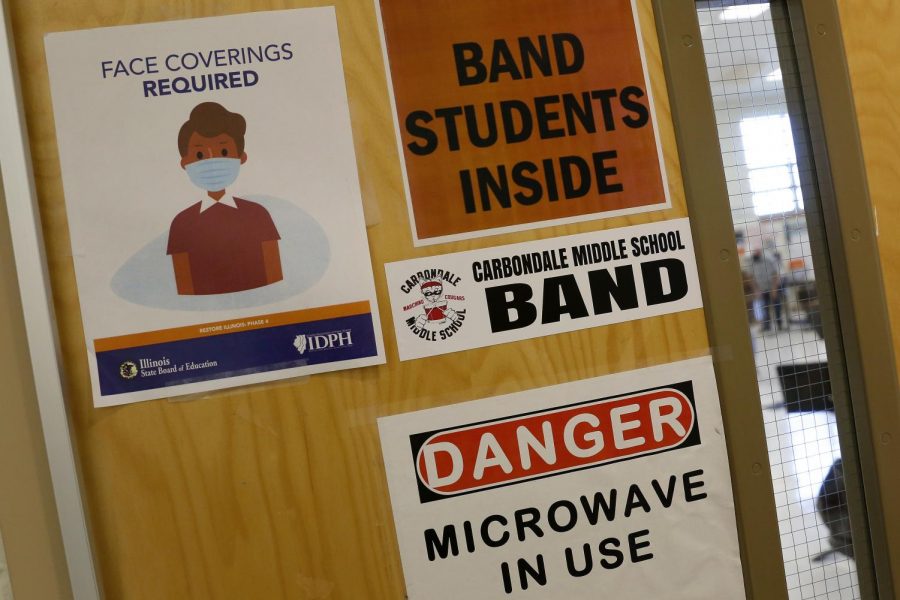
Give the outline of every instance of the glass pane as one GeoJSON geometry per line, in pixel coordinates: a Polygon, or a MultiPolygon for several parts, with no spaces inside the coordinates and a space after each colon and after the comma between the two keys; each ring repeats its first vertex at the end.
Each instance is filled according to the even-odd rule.
{"type": "Polygon", "coordinates": [[[818,206],[815,176],[805,142],[808,126],[798,111],[789,110],[791,86],[799,88],[795,68],[788,68],[790,57],[780,56],[775,32],[784,31],[783,12],[770,3],[709,0],[697,3],[738,251],[742,258],[742,272],[757,369],[760,403],[764,415],[789,597],[793,599],[859,598],[838,434],[832,396],[844,387],[829,370],[829,360],[841,356],[840,344],[826,342],[822,319],[836,319],[819,307],[823,294],[830,293],[830,273],[817,273],[813,266],[814,240],[821,240],[822,231],[809,206],[818,206]]]}

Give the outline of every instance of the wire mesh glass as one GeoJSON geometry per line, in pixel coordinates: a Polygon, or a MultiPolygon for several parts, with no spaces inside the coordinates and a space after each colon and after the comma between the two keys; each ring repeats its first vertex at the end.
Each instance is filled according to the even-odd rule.
{"type": "Polygon", "coordinates": [[[823,233],[810,214],[817,206],[812,163],[803,144],[796,143],[808,124],[789,108],[791,86],[799,87],[795,71],[780,53],[790,41],[776,35],[786,27],[782,11],[775,11],[769,2],[750,3],[737,0],[699,0],[697,6],[738,251],[741,256],[747,310],[755,354],[761,407],[764,417],[789,598],[794,599],[848,599],[860,597],[853,552],[839,441],[832,398],[834,377],[830,373],[822,320],[835,319],[820,303],[825,275],[814,270],[812,241],[823,233]]]}

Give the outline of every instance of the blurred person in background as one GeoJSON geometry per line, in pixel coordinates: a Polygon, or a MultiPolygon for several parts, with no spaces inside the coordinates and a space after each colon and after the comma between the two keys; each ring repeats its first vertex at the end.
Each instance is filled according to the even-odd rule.
{"type": "Polygon", "coordinates": [[[781,281],[778,264],[774,258],[763,253],[762,249],[757,249],[753,252],[750,266],[756,290],[756,296],[754,310],[757,319],[761,324],[762,331],[767,331],[773,329],[772,313],[775,312],[775,324],[780,328],[781,306],[779,292],[781,281]]]}

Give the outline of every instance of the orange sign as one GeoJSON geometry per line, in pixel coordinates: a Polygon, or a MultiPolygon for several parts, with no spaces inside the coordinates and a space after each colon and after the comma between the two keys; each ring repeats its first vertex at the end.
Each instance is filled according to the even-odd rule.
{"type": "Polygon", "coordinates": [[[405,183],[415,243],[420,245],[669,207],[668,193],[632,0],[380,0],[380,16],[396,116],[398,141],[404,160],[405,183]]]}

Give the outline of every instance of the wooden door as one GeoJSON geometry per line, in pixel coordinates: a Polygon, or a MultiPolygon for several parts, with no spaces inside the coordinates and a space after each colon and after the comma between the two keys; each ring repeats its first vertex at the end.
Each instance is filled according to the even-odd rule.
{"type": "Polygon", "coordinates": [[[72,420],[97,569],[106,598],[286,598],[397,599],[405,595],[376,423],[379,416],[438,406],[709,354],[709,344],[702,309],[404,363],[398,362],[382,265],[391,261],[688,216],[652,9],[649,0],[637,2],[672,201],[670,210],[419,248],[412,245],[374,6],[371,0],[335,0],[356,151],[388,360],[385,365],[194,396],[101,409],[93,409],[65,210],[42,37],[49,32],[317,5],[307,0],[156,1],[148,0],[10,0],[9,5],[64,363],[67,401],[72,420]]]}

